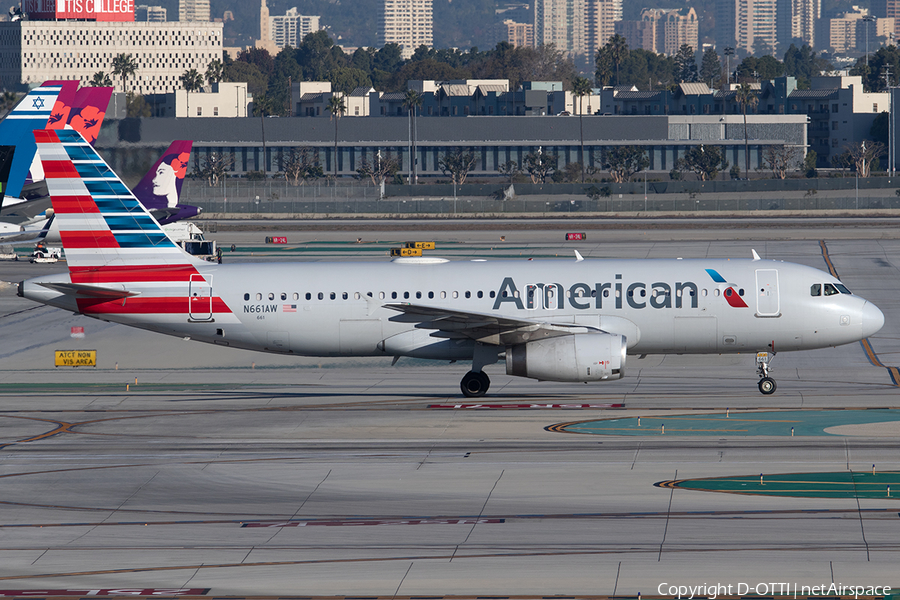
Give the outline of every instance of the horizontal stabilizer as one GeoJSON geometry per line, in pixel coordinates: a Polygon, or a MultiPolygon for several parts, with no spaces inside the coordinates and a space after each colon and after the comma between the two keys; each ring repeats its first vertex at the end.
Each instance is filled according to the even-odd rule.
{"type": "Polygon", "coordinates": [[[140,292],[130,292],[123,289],[116,289],[82,284],[66,283],[55,283],[45,282],[39,284],[45,287],[67,295],[74,295],[80,297],[111,299],[132,297],[140,294],[140,292]]]}

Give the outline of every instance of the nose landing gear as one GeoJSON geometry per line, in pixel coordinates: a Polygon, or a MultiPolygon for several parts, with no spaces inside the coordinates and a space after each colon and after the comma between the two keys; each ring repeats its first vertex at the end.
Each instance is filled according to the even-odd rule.
{"type": "Polygon", "coordinates": [[[777,385],[774,379],[769,376],[769,352],[758,352],[756,357],[757,371],[761,378],[758,383],[758,387],[760,392],[765,395],[771,395],[776,391],[777,385]]]}

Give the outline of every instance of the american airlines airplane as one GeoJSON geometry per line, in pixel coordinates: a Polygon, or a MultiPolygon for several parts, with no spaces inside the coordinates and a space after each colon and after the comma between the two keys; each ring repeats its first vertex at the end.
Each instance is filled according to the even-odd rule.
{"type": "Polygon", "coordinates": [[[213,264],[192,258],[168,239],[156,221],[76,130],[35,131],[35,135],[68,261],[69,273],[42,276],[19,283],[18,296],[99,319],[224,346],[276,353],[315,356],[383,356],[472,361],[472,368],[461,380],[464,396],[484,396],[491,383],[482,368],[504,359],[507,374],[547,381],[590,382],[622,378],[628,354],[669,353],[689,354],[756,353],[760,392],[771,395],[777,386],[768,373],[769,353],[820,348],[858,341],[879,331],[885,319],[880,310],[827,273],[807,266],[759,259],[691,259],[583,260],[577,253],[574,260],[454,261],[432,258],[398,259],[383,263],[213,264]]]}

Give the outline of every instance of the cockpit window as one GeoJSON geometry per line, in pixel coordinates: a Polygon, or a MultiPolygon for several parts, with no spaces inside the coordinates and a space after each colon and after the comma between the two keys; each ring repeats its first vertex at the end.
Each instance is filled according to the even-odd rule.
{"type": "Polygon", "coordinates": [[[824,295],[829,296],[839,294],[839,292],[833,284],[829,283],[824,283],[824,295]]]}
{"type": "Polygon", "coordinates": [[[812,284],[810,290],[810,295],[814,297],[822,296],[821,295],[821,284],[817,283],[816,284],[812,284]]]}
{"type": "Polygon", "coordinates": [[[835,286],[842,294],[846,294],[850,295],[851,293],[847,287],[842,284],[837,283],[835,286]]]}

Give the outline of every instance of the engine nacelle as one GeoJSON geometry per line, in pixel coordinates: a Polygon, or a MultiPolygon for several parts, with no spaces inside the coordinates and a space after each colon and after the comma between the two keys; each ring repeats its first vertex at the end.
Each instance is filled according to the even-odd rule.
{"type": "Polygon", "coordinates": [[[581,382],[619,379],[623,377],[626,358],[626,338],[621,335],[606,333],[589,333],[550,338],[507,347],[506,352],[506,374],[547,381],[568,382],[581,382]]]}

